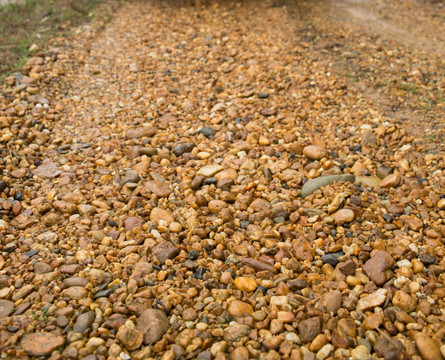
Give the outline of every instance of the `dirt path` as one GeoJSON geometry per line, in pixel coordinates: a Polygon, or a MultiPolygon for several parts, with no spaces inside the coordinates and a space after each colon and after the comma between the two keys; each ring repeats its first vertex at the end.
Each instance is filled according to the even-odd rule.
{"type": "Polygon", "coordinates": [[[24,77],[10,78],[0,98],[0,251],[0,347],[3,358],[98,359],[366,359],[440,359],[444,353],[444,254],[445,218],[444,95],[444,69],[442,32],[443,7],[438,4],[406,2],[333,2],[228,2],[191,6],[169,1],[140,1],[123,4],[107,25],[89,24],[79,29],[71,39],[53,39],[48,52],[29,60],[24,77]]]}

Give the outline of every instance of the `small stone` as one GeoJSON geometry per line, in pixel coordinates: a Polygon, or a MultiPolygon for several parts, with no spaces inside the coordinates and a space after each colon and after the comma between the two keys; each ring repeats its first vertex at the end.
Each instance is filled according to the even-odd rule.
{"type": "Polygon", "coordinates": [[[336,314],[338,310],[341,306],[342,298],[341,292],[338,290],[333,290],[323,295],[324,302],[327,311],[332,312],[336,314]]]}
{"type": "Polygon", "coordinates": [[[334,346],[330,344],[326,344],[317,352],[316,356],[317,360],[323,360],[327,358],[334,349],[334,346]]]}
{"type": "Polygon", "coordinates": [[[401,178],[400,174],[391,174],[387,176],[380,182],[380,187],[383,188],[389,188],[396,187],[401,182],[401,178]]]}
{"type": "Polygon", "coordinates": [[[51,333],[32,333],[24,336],[21,340],[21,347],[31,356],[39,357],[46,356],[50,354],[55,350],[65,344],[65,338],[62,336],[57,336],[51,333]]]}
{"type": "Polygon", "coordinates": [[[253,313],[253,308],[250,304],[237,300],[235,300],[230,303],[228,310],[229,314],[235,317],[242,317],[251,316],[253,313]]]}
{"type": "Polygon", "coordinates": [[[342,251],[338,251],[338,252],[329,253],[322,255],[321,260],[322,258],[323,263],[326,263],[332,265],[333,267],[337,266],[338,263],[339,265],[339,258],[345,255],[346,254],[342,251]]]}
{"type": "Polygon", "coordinates": [[[393,337],[389,339],[385,336],[381,336],[374,345],[374,349],[377,355],[383,358],[388,359],[397,359],[399,355],[404,348],[401,342],[397,339],[393,337]]]}
{"type": "Polygon", "coordinates": [[[351,355],[354,360],[369,360],[371,359],[371,355],[369,349],[363,345],[360,345],[355,348],[351,350],[351,355]]]}
{"type": "Polygon", "coordinates": [[[42,262],[37,262],[34,266],[34,272],[37,274],[45,274],[50,272],[54,270],[53,269],[49,264],[42,262]]]}
{"type": "Polygon", "coordinates": [[[138,139],[144,137],[152,137],[156,134],[156,130],[153,128],[138,128],[136,129],[131,129],[126,132],[125,137],[127,139],[138,139]]]}
{"type": "Polygon", "coordinates": [[[338,264],[337,268],[345,275],[354,275],[357,267],[355,262],[352,259],[338,264]]]}
{"type": "Polygon", "coordinates": [[[130,326],[126,325],[120,327],[116,336],[119,341],[130,351],[136,350],[141,347],[144,339],[143,334],[139,331],[134,326],[130,326]]]}
{"type": "Polygon", "coordinates": [[[408,313],[409,313],[415,310],[417,303],[417,299],[403,291],[399,290],[393,295],[392,301],[393,305],[399,307],[408,313]]]}
{"type": "Polygon", "coordinates": [[[170,326],[168,319],[165,314],[161,310],[153,309],[147,309],[140,315],[137,321],[136,329],[143,334],[144,338],[144,344],[149,345],[153,344],[159,341],[162,337],[168,330],[170,326]]]}
{"type": "Polygon", "coordinates": [[[249,336],[252,330],[249,326],[237,323],[238,322],[231,322],[228,327],[227,326],[224,330],[224,340],[229,341],[237,341],[244,337],[249,336]]]}
{"type": "Polygon", "coordinates": [[[303,148],[303,154],[308,158],[312,160],[319,160],[327,156],[327,151],[324,147],[317,145],[310,145],[303,148]]]}
{"type": "Polygon", "coordinates": [[[125,228],[125,231],[130,232],[128,231],[132,231],[135,228],[141,228],[142,226],[145,222],[144,220],[138,217],[130,217],[126,219],[125,220],[124,224],[125,228]]]}
{"type": "Polygon", "coordinates": [[[155,221],[157,224],[161,220],[165,221],[169,226],[174,220],[172,213],[170,211],[157,207],[153,208],[150,214],[150,219],[151,221],[155,221]]]}
{"type": "Polygon", "coordinates": [[[443,210],[445,209],[445,198],[440,199],[437,203],[437,205],[436,205],[438,209],[443,210]]]}
{"type": "Polygon", "coordinates": [[[215,131],[212,128],[208,127],[203,127],[198,131],[199,133],[204,135],[207,138],[211,138],[215,135],[215,131]]]}
{"type": "Polygon", "coordinates": [[[317,317],[313,317],[302,321],[298,324],[298,329],[300,333],[300,337],[302,342],[304,343],[308,343],[312,341],[317,335],[321,333],[322,325],[321,318],[317,317]]]}
{"type": "Polygon", "coordinates": [[[12,300],[15,301],[26,298],[26,297],[32,293],[35,289],[33,285],[26,285],[16,291],[12,296],[12,300]]]}
{"type": "Polygon", "coordinates": [[[152,249],[153,254],[156,255],[161,264],[164,264],[167,259],[172,259],[178,255],[180,251],[180,249],[171,243],[166,241],[163,241],[158,244],[152,249]]]}
{"type": "Polygon", "coordinates": [[[378,142],[377,138],[374,133],[370,128],[369,130],[367,130],[363,136],[361,143],[361,146],[365,147],[366,146],[374,146],[378,144],[378,142]]]}
{"type": "Polygon", "coordinates": [[[270,140],[266,137],[265,136],[261,136],[259,139],[259,145],[264,146],[270,145],[270,140]]]}
{"type": "Polygon", "coordinates": [[[174,155],[178,157],[186,153],[190,153],[196,145],[192,143],[187,143],[183,144],[180,144],[174,147],[172,151],[174,155]]]}
{"type": "Polygon", "coordinates": [[[338,210],[333,216],[334,220],[337,225],[341,225],[345,223],[348,223],[353,221],[355,217],[354,211],[353,211],[349,209],[340,209],[342,210],[338,210]]]}
{"type": "Polygon", "coordinates": [[[224,167],[220,165],[208,165],[199,169],[197,173],[198,176],[211,177],[213,176],[224,169],[224,167]]]}
{"type": "Polygon", "coordinates": [[[392,257],[388,253],[383,250],[378,250],[371,259],[368,260],[363,267],[363,269],[367,276],[376,284],[381,286],[394,276],[390,269],[395,263],[392,257]]]}
{"type": "Polygon", "coordinates": [[[377,291],[360,299],[357,305],[358,309],[362,311],[364,311],[372,309],[381,305],[385,302],[387,295],[387,290],[385,289],[378,289],[377,291]]]}
{"type": "Polygon", "coordinates": [[[257,284],[255,280],[251,278],[243,277],[239,277],[234,280],[234,285],[237,289],[241,291],[252,292],[256,290],[257,286],[257,284]]]}
{"type": "Polygon", "coordinates": [[[78,300],[83,299],[87,297],[88,292],[85,288],[77,286],[74,286],[64,290],[64,295],[68,297],[73,300],[78,300]]]}
{"type": "Polygon", "coordinates": [[[14,303],[10,301],[6,300],[0,300],[0,319],[4,317],[8,316],[13,312],[14,308],[14,303]]]}

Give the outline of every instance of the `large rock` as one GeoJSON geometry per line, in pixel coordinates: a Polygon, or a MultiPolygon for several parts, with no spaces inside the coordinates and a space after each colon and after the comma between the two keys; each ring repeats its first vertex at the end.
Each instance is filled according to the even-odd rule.
{"type": "Polygon", "coordinates": [[[40,165],[32,171],[33,174],[39,177],[46,179],[52,179],[58,176],[62,173],[62,171],[56,163],[48,161],[45,161],[40,165]]]}
{"type": "Polygon", "coordinates": [[[24,336],[21,340],[21,347],[31,356],[38,357],[42,356],[46,356],[50,354],[59,347],[65,344],[65,338],[62,336],[57,336],[51,333],[32,333],[24,336]]]}
{"type": "Polygon", "coordinates": [[[374,283],[381,286],[394,276],[392,272],[391,268],[395,263],[393,259],[386,251],[382,250],[378,250],[372,258],[367,261],[363,267],[366,274],[374,283]]]}
{"type": "Polygon", "coordinates": [[[348,181],[352,183],[355,181],[355,175],[351,174],[343,174],[339,175],[332,175],[324,176],[313,179],[308,180],[303,186],[301,190],[301,197],[304,198],[308,196],[323,186],[331,185],[336,181],[348,181]]]}
{"type": "Polygon", "coordinates": [[[143,196],[148,197],[153,193],[159,197],[168,197],[172,192],[168,184],[158,181],[147,181],[144,185],[140,190],[140,194],[143,196]]]}
{"type": "Polygon", "coordinates": [[[165,314],[161,311],[156,309],[146,309],[140,316],[137,321],[136,329],[142,333],[144,337],[144,344],[149,345],[153,344],[160,340],[164,334],[169,330],[170,324],[168,319],[165,314]]]}

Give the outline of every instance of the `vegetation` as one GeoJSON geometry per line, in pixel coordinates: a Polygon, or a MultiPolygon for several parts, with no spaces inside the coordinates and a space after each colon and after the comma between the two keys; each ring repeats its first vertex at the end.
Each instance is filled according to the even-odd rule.
{"type": "Polygon", "coordinates": [[[92,18],[94,14],[92,11],[101,0],[83,0],[79,1],[71,0],[30,0],[20,1],[7,5],[0,6],[0,79],[4,78],[24,64],[29,54],[29,49],[32,44],[38,44],[40,48],[44,48],[48,44],[46,40],[52,36],[60,36],[67,35],[72,27],[79,25],[79,24],[92,18]]]}

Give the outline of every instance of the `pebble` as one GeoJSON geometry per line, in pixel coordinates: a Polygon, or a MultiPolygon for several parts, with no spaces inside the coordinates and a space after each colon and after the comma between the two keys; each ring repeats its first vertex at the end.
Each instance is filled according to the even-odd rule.
{"type": "Polygon", "coordinates": [[[373,293],[361,298],[358,302],[357,306],[359,310],[364,311],[372,309],[381,305],[385,302],[387,295],[387,290],[385,289],[379,289],[374,292],[373,293]]]}
{"type": "Polygon", "coordinates": [[[395,264],[394,260],[386,251],[382,250],[378,250],[371,259],[368,260],[363,267],[363,269],[367,276],[378,285],[382,285],[392,278],[394,274],[391,270],[391,267],[395,264]]]}
{"type": "Polygon", "coordinates": [[[345,223],[349,223],[353,221],[355,219],[355,215],[353,211],[349,209],[340,209],[342,210],[338,210],[333,216],[334,220],[336,224],[341,225],[345,223]]]}
{"type": "Polygon", "coordinates": [[[253,307],[249,304],[245,302],[239,300],[235,300],[230,303],[228,310],[229,314],[235,317],[242,317],[249,316],[253,314],[253,307]]]}
{"type": "Polygon", "coordinates": [[[348,181],[352,183],[355,181],[355,176],[352,174],[344,174],[342,175],[329,175],[320,177],[313,179],[308,180],[303,186],[301,190],[301,197],[304,198],[310,195],[320,188],[324,186],[331,185],[335,182],[344,181],[344,182],[348,181]]]}
{"type": "Polygon", "coordinates": [[[315,160],[319,160],[327,156],[327,151],[324,147],[316,145],[311,145],[304,147],[303,152],[303,153],[308,159],[315,160]]]}
{"type": "Polygon", "coordinates": [[[243,277],[239,277],[235,279],[233,283],[236,288],[241,291],[252,292],[256,290],[257,286],[257,284],[255,280],[251,278],[243,277]]]}
{"type": "Polygon", "coordinates": [[[441,351],[440,344],[427,335],[423,333],[418,333],[415,337],[415,344],[421,355],[424,360],[438,360],[443,359],[441,351]]]}
{"type": "Polygon", "coordinates": [[[398,186],[401,181],[401,177],[400,174],[389,174],[391,175],[387,175],[385,178],[384,177],[380,183],[380,187],[383,188],[392,188],[398,186]]]}

